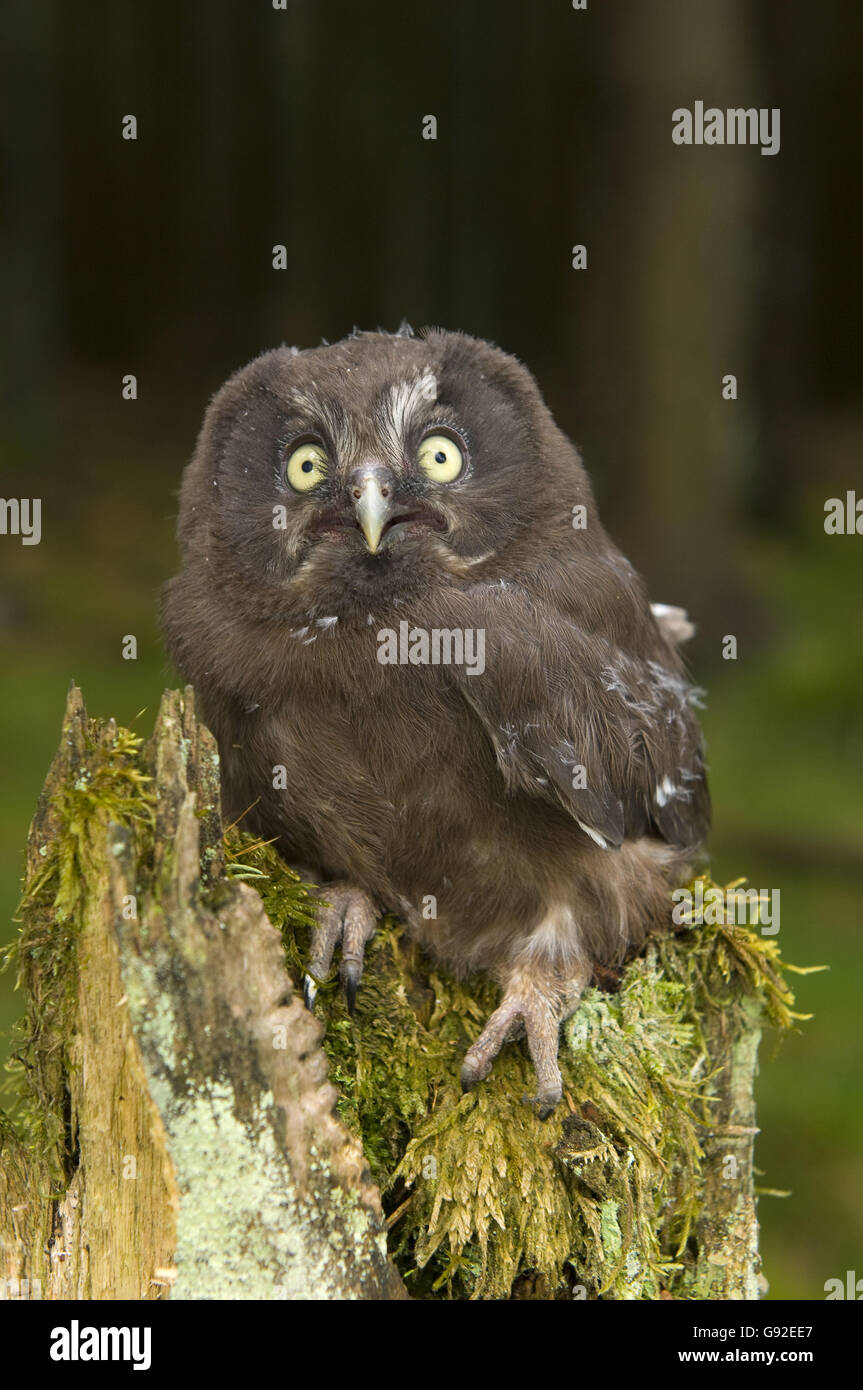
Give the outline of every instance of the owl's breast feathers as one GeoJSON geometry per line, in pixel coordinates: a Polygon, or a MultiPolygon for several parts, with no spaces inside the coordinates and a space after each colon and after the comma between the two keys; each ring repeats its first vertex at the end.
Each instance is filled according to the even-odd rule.
{"type": "MultiPolygon", "coordinates": [[[[186,610],[177,623],[184,633],[183,670],[199,687],[218,735],[233,737],[248,708],[275,715],[287,734],[293,723],[307,734],[309,709],[337,730],[343,768],[349,747],[358,797],[364,773],[379,785],[388,746],[392,772],[422,746],[425,774],[432,777],[434,757],[450,744],[443,727],[459,722],[459,757],[474,743],[493,750],[502,800],[519,793],[564,809],[596,848],[608,850],[650,834],[684,850],[699,845],[706,834],[710,816],[702,740],[693,708],[698,696],[686,680],[677,653],[661,635],[645,603],[630,641],[617,643],[600,631],[591,631],[515,583],[478,583],[462,588],[444,588],[417,604],[358,622],[337,621],[337,615],[261,623],[221,611],[211,590],[192,599],[189,574],[175,583],[169,610],[186,610]],[[483,671],[456,664],[380,665],[380,632],[407,622],[409,629],[483,632],[483,671]],[[188,621],[191,602],[198,621],[188,621]]],[[[388,806],[404,782],[398,775],[384,777],[388,806]]],[[[476,756],[463,769],[464,778],[476,776],[476,756]]],[[[308,749],[306,757],[319,765],[321,751],[308,749]]],[[[303,757],[302,748],[291,736],[294,757],[303,757]]],[[[460,769],[448,768],[447,779],[458,778],[460,769]]]]}

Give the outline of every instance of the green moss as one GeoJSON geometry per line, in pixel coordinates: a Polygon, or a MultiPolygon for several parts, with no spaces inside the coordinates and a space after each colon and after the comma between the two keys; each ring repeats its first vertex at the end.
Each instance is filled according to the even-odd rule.
{"type": "Polygon", "coordinates": [[[269,841],[259,839],[230,825],[224,835],[225,879],[232,881],[247,881],[259,893],[270,921],[282,932],[289,964],[295,979],[300,978],[320,900],[312,886],[303,883],[295,872],[282,860],[269,841]]]}
{"type": "MultiPolygon", "coordinates": [[[[388,918],[369,944],[355,1018],[348,1017],[334,971],[319,993],[317,1008],[326,1025],[325,1045],[342,1117],[360,1138],[390,1214],[392,1252],[414,1296],[503,1298],[529,1277],[551,1295],[623,1298],[692,1297],[690,1237],[702,1204],[701,1138],[710,1122],[714,1065],[704,1040],[710,1011],[730,1012],[755,1004],[758,1017],[786,1029],[797,1019],[775,942],[746,927],[702,922],[652,939],[643,956],[629,963],[614,994],[591,988],[566,1028],[560,1057],[566,1098],[556,1117],[541,1123],[525,1100],[536,1086],[525,1044],[505,1046],[488,1080],[466,1097],[459,1088],[460,1062],[498,1000],[495,986],[480,977],[464,985],[433,966],[407,939],[402,926],[388,918]]],[[[270,846],[255,851],[255,867],[270,877],[257,881],[268,911],[285,936],[288,959],[297,986],[308,951],[308,903],[270,846]]]]}
{"type": "Polygon", "coordinates": [[[76,939],[81,926],[87,838],[95,817],[139,828],[150,845],[152,838],[152,800],[142,762],[142,739],[127,730],[88,719],[72,770],[49,795],[52,832],[37,848],[38,860],[26,878],[16,920],[21,924],[18,938],[2,952],[2,968],[18,965],[17,985],[25,990],[28,1011],[15,1027],[6,1083],[6,1117],[27,1149],[43,1162],[52,1185],[62,1186],[68,1177],[68,1145],[64,1073],[68,1071],[74,1000],[77,987],[76,939]]]}

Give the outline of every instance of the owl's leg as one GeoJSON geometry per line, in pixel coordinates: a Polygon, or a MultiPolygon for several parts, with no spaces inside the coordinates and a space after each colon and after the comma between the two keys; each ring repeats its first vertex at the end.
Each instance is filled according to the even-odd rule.
{"type": "Polygon", "coordinates": [[[333,883],[321,889],[327,903],[319,911],[319,920],[312,937],[311,956],[304,980],[304,997],[307,1008],[312,1009],[318,985],[328,974],[336,946],[341,940],[342,958],[339,973],[350,1013],[354,1012],[357,990],[362,974],[365,944],[375,932],[378,916],[374,903],[365,891],[346,883],[333,883]]]}
{"type": "Polygon", "coordinates": [[[525,1032],[538,1083],[537,1095],[532,1098],[541,1119],[547,1119],[562,1097],[562,1078],[557,1064],[560,1023],[576,1009],[585,982],[579,979],[562,982],[536,969],[520,967],[507,978],[503,1001],[491,1016],[479,1037],[465,1055],[461,1072],[462,1088],[466,1091],[488,1076],[494,1060],[504,1043],[517,1038],[525,1032]]]}

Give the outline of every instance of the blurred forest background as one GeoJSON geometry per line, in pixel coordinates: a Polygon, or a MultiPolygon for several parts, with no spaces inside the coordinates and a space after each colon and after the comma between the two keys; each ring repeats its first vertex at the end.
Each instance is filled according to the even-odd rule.
{"type": "MultiPolygon", "coordinates": [[[[0,145],[0,494],[43,498],[42,544],[1,536],[0,643],[0,937],[11,937],[27,826],[56,742],[69,679],[81,683],[89,710],[149,731],[168,670],[156,624],[159,587],[175,568],[175,492],[209,394],[253,354],[284,341],[305,347],[360,327],[439,324],[493,339],[531,366],[558,421],[581,446],[609,528],[647,578],[654,599],[686,605],[700,626],[690,665],[710,694],[706,717],[715,808],[712,873],[781,891],[781,945],[788,960],[831,968],[798,981],[798,1006],[816,1016],[777,1048],[769,1035],[762,1048],[757,1157],[765,1186],[794,1192],[759,1204],[771,1297],[823,1298],[825,1279],[863,1270],[863,1148],[860,897],[862,860],[861,537],[824,535],[824,501],[863,486],[861,78],[863,12],[858,0],[591,0],[583,13],[566,0],[457,0],[432,6],[341,0],[163,0],[92,0],[85,6],[11,0],[3,7],[0,145]],[[671,142],[671,111],[700,99],[708,105],[781,108],[781,153],[766,158],[755,147],[678,147],[671,142]],[[137,374],[138,401],[121,399],[123,374],[137,374]],[[138,636],[138,661],[121,659],[123,635],[138,636]],[[272,270],[273,244],[287,245],[288,270],[272,270]],[[739,399],[722,400],[724,374],[737,374],[739,399]],[[571,269],[573,244],[587,245],[588,269],[571,269]],[[138,117],[137,142],[120,138],[124,115],[138,117]],[[437,141],[420,138],[425,114],[438,117],[437,141]],[[737,635],[737,661],[721,659],[724,635],[737,635]]],[[[9,975],[0,981],[0,1028],[19,1008],[9,975]]]]}

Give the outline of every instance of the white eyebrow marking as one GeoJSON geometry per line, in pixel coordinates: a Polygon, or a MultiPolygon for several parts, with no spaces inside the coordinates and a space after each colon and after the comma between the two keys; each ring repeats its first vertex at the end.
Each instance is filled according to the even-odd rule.
{"type": "Polygon", "coordinates": [[[425,370],[409,380],[396,383],[388,391],[381,410],[380,427],[381,433],[390,449],[397,454],[401,453],[405,436],[413,416],[425,405],[433,404],[437,400],[438,386],[437,380],[432,370],[425,370]]]}

